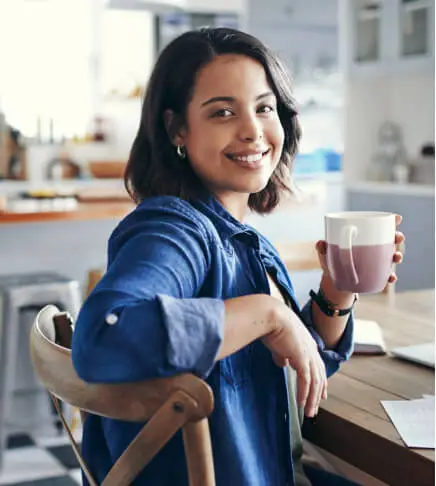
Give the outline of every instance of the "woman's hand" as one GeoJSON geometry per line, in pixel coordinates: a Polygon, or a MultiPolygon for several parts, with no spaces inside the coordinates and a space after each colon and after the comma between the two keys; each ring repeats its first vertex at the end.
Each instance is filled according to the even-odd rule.
{"type": "MultiPolygon", "coordinates": [[[[316,247],[318,254],[320,265],[323,271],[323,275],[329,276],[326,259],[327,245],[326,241],[321,240],[316,243],[316,247]]],[[[393,264],[400,264],[403,259],[403,249],[402,247],[405,241],[405,237],[403,233],[397,231],[395,237],[395,244],[398,251],[395,252],[393,258],[393,264]]],[[[393,272],[388,279],[388,283],[393,283],[397,281],[397,275],[393,272]]],[[[398,227],[401,223],[402,219],[402,215],[396,215],[396,226],[398,227]]]]}
{"type": "Polygon", "coordinates": [[[279,366],[289,365],[297,371],[297,400],[299,405],[304,407],[306,416],[311,417],[315,416],[318,411],[320,400],[327,398],[327,381],[325,365],[321,358],[314,340],[305,326],[293,311],[283,304],[277,307],[276,322],[276,329],[262,338],[263,342],[272,352],[275,363],[279,366]]]}

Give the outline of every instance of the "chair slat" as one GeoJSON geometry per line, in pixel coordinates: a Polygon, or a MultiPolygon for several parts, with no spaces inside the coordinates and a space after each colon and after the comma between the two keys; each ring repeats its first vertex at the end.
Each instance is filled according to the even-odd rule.
{"type": "Polygon", "coordinates": [[[93,384],[85,382],[79,378],[73,366],[71,356],[71,350],[57,344],[53,341],[54,329],[50,329],[46,317],[54,317],[53,306],[49,306],[41,311],[38,315],[32,328],[30,339],[32,360],[36,371],[46,388],[60,399],[87,412],[120,420],[135,421],[144,421],[151,417],[163,404],[169,396],[178,390],[182,390],[194,399],[197,403],[196,420],[209,416],[213,409],[213,393],[209,386],[201,379],[191,374],[185,374],[168,378],[160,378],[132,383],[110,384],[93,384]]]}

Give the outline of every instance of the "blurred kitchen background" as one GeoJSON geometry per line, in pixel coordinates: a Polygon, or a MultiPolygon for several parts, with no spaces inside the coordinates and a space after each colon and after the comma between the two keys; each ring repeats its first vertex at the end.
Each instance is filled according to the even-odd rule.
{"type": "MultiPolygon", "coordinates": [[[[434,288],[435,250],[434,180],[435,176],[434,72],[435,0],[0,0],[0,282],[8,292],[23,274],[55,272],[79,284],[81,300],[105,269],[108,237],[123,216],[134,207],[123,188],[122,173],[138,125],[143,93],[158,53],[173,38],[186,30],[206,25],[237,27],[256,35],[280,55],[291,72],[303,130],[302,146],[293,170],[294,194],[268,216],[250,215],[247,220],[280,247],[299,244],[291,274],[298,300],[302,303],[319,283],[320,271],[313,263],[313,244],[324,235],[324,213],[349,209],[393,211],[404,216],[401,228],[407,237],[404,263],[397,268],[399,278],[395,291],[434,288]]],[[[1,348],[9,351],[0,356],[0,371],[8,364],[17,374],[7,395],[4,378],[0,378],[0,484],[32,484],[38,478],[59,478],[36,483],[42,486],[80,484],[80,471],[66,442],[48,452],[42,447],[53,447],[53,424],[47,395],[34,375],[29,358],[28,335],[36,310],[54,299],[37,286],[41,294],[39,302],[0,312],[1,348]],[[11,316],[20,321],[20,331],[12,351],[4,330],[16,325],[11,316]],[[9,397],[9,413],[5,413],[5,397],[9,397]],[[1,454],[8,444],[2,469],[1,454]]]]}
{"type": "MultiPolygon", "coordinates": [[[[112,194],[115,201],[126,197],[120,179],[139,120],[142,95],[157,55],[172,38],[189,29],[209,25],[237,27],[256,35],[280,55],[291,72],[303,129],[301,148],[294,167],[295,196],[266,218],[251,214],[249,221],[276,242],[317,240],[323,236],[323,213],[345,209],[396,211],[404,215],[403,230],[408,234],[407,257],[400,270],[399,288],[434,287],[434,0],[222,0],[218,2],[198,0],[0,0],[0,207],[6,224],[14,214],[77,210],[81,202],[112,194]]],[[[118,219],[90,221],[95,249],[91,259],[104,260],[106,238],[118,219]]],[[[82,281],[90,262],[63,262],[72,275],[82,281]]],[[[9,256],[2,265],[2,272],[16,273],[25,264],[9,256]]],[[[2,235],[3,255],[17,252],[16,237],[2,235]]],[[[304,276],[300,286],[302,299],[315,276],[304,276]]],[[[64,223],[67,235],[77,234],[68,221],[64,223]]],[[[47,231],[60,232],[60,228],[47,225],[47,231]]],[[[33,259],[26,266],[35,267],[33,259]]]]}

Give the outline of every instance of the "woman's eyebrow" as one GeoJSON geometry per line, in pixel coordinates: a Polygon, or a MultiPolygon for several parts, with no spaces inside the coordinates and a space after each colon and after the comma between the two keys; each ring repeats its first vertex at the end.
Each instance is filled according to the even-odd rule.
{"type": "MultiPolygon", "coordinates": [[[[206,101],[202,103],[202,107],[210,104],[216,102],[227,102],[234,103],[236,100],[236,98],[229,96],[216,96],[218,97],[213,97],[206,101]]],[[[271,91],[268,91],[257,96],[255,100],[257,101],[266,97],[272,96],[275,94],[271,91]]]]}

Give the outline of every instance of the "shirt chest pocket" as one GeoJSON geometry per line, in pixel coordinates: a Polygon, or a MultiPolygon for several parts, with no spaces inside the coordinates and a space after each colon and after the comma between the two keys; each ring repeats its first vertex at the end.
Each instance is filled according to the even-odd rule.
{"type": "Polygon", "coordinates": [[[220,369],[220,374],[223,381],[235,389],[240,389],[245,387],[250,384],[254,376],[255,376],[257,364],[255,343],[252,343],[226,358],[222,359],[219,363],[220,369]]]}

